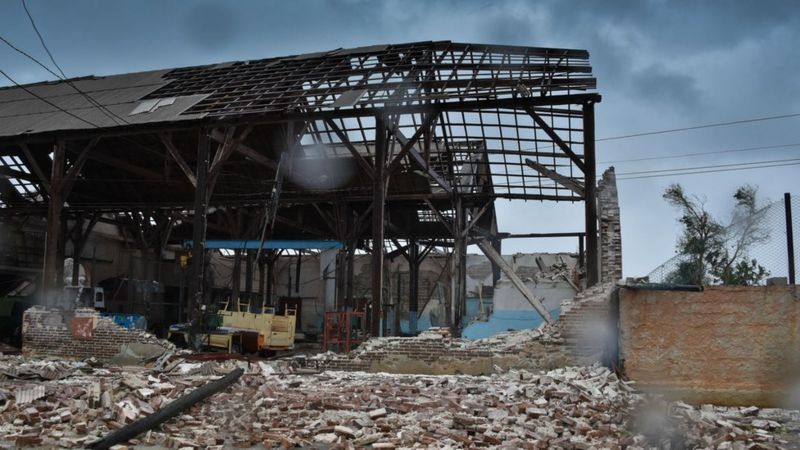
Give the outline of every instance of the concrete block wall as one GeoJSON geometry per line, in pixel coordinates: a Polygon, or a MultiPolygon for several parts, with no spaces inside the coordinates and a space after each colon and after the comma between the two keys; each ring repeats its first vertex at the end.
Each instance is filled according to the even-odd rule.
{"type": "Polygon", "coordinates": [[[597,188],[600,243],[600,265],[601,271],[600,278],[601,282],[616,282],[622,278],[622,250],[620,213],[618,193],[614,168],[610,167],[603,174],[597,188]]]}
{"type": "Polygon", "coordinates": [[[620,294],[620,355],[626,374],[640,386],[657,390],[689,401],[720,404],[800,407],[800,293],[796,286],[708,286],[701,292],[647,290],[634,287],[622,288],[620,294]],[[794,396],[795,405],[784,404],[794,396]]]}
{"type": "Polygon", "coordinates": [[[157,338],[149,333],[138,330],[130,330],[118,325],[108,318],[103,317],[94,309],[85,308],[68,311],[33,307],[24,312],[22,329],[23,339],[22,350],[24,354],[76,358],[86,358],[109,359],[119,353],[122,345],[130,343],[144,343],[158,345],[168,348],[173,348],[172,344],[157,338]]]}

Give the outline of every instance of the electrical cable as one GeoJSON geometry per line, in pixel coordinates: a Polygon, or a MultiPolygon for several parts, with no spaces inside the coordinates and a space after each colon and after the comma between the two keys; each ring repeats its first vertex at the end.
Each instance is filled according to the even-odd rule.
{"type": "Polygon", "coordinates": [[[702,169],[714,169],[726,167],[743,166],[778,163],[800,162],[800,158],[794,158],[788,159],[763,161],[745,162],[740,163],[722,164],[703,166],[698,166],[679,168],[662,169],[642,171],[627,172],[616,174],[620,177],[629,175],[652,174],[664,172],[673,172],[688,171],[702,169]]]}
{"type": "MultiPolygon", "coordinates": [[[[2,36],[0,36],[0,41],[1,41],[14,50],[20,53],[28,58],[54,76],[58,79],[64,82],[88,100],[92,106],[99,109],[107,117],[119,124],[118,118],[127,124],[129,123],[109,110],[104,106],[99,103],[86,93],[78,88],[69,80],[57,74],[38,60],[26,52],[15,46],[2,36]]],[[[18,86],[20,84],[14,83],[18,86]]]]}
{"type": "Polygon", "coordinates": [[[783,164],[784,163],[759,166],[741,167],[718,169],[704,170],[692,172],[660,174],[628,177],[617,178],[617,181],[633,180],[637,179],[656,178],[670,176],[677,176],[701,174],[734,171],[748,170],[757,169],[777,167],[783,167],[800,165],[800,162],[797,163],[783,164]]]}
{"type": "MultiPolygon", "coordinates": [[[[29,20],[34,30],[38,37],[43,48],[49,57],[54,66],[56,67],[61,75],[61,79],[87,99],[108,117],[115,121],[119,120],[126,124],[130,124],[128,121],[112,112],[106,107],[78,88],[69,80],[62,69],[55,60],[53,55],[46,44],[44,39],[37,26],[26,4],[25,0],[21,0],[22,5],[29,20]]],[[[59,76],[54,73],[40,62],[34,58],[22,52],[28,57],[57,77],[59,76]]],[[[10,45],[4,38],[3,41],[10,45]]]]}
{"type": "Polygon", "coordinates": [[[766,146],[750,147],[733,149],[704,152],[687,153],[675,155],[656,156],[640,158],[606,161],[601,161],[596,164],[612,164],[643,161],[669,159],[674,159],[686,157],[710,155],[716,154],[742,152],[761,150],[766,150],[782,148],[795,147],[800,146],[800,143],[793,143],[791,144],[783,144],[766,146]]]}
{"type": "Polygon", "coordinates": [[[78,116],[63,108],[51,102],[45,98],[36,94],[29,89],[22,85],[17,82],[5,72],[0,68],[0,73],[17,87],[23,90],[34,97],[63,112],[79,120],[96,128],[102,128],[96,124],[78,116]]]}
{"type": "Polygon", "coordinates": [[[734,121],[705,124],[701,125],[677,128],[662,130],[630,134],[596,139],[595,142],[617,140],[639,137],[663,134],[716,127],[720,127],[734,125],[765,121],[796,117],[800,117],[800,113],[789,113],[791,114],[786,114],[746,119],[734,121]]]}

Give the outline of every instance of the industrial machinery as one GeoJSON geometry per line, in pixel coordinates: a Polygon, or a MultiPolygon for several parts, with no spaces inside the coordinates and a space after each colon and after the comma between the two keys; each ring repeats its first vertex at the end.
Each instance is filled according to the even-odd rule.
{"type": "MultiPolygon", "coordinates": [[[[201,344],[209,347],[225,349],[231,353],[234,349],[247,353],[293,349],[295,336],[296,310],[287,308],[283,314],[276,314],[275,309],[270,307],[262,307],[262,312],[258,313],[249,312],[249,305],[237,301],[236,310],[229,310],[229,302],[225,303],[223,307],[215,314],[206,314],[205,330],[198,334],[201,344]]],[[[169,340],[181,340],[189,344],[189,324],[177,324],[170,326],[168,336],[169,340]]]]}
{"type": "Polygon", "coordinates": [[[362,311],[337,311],[335,312],[326,312],[324,322],[324,335],[323,346],[325,351],[349,352],[363,342],[367,337],[367,333],[365,329],[365,313],[362,311]]]}

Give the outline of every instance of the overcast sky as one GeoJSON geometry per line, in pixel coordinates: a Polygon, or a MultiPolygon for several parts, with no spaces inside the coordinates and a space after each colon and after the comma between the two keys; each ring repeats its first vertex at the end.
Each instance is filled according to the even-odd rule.
{"type": "MultiPolygon", "coordinates": [[[[582,48],[589,50],[602,101],[596,108],[597,138],[800,112],[800,1],[737,1],[715,2],[675,1],[368,1],[364,0],[320,1],[139,1],[135,2],[28,0],[28,5],[52,53],[68,76],[100,75],[276,56],[371,44],[439,40],[550,47],[582,48]]],[[[709,209],[727,220],[735,188],[745,182],[758,187],[763,202],[778,200],[785,191],[800,196],[800,165],[784,167],[620,181],[625,276],[644,275],[674,254],[677,212],[663,201],[660,194],[671,182],[680,182],[689,191],[705,198],[709,209]]],[[[741,125],[627,139],[598,142],[599,173],[612,161],[789,144],[798,146],[690,157],[614,163],[617,173],[800,158],[800,116],[741,125]]],[[[581,205],[499,202],[500,230],[513,232],[582,231],[581,205]]],[[[48,61],[19,1],[0,1],[0,34],[44,61],[48,61]]],[[[52,78],[50,74],[6,47],[0,45],[0,68],[23,84],[52,78]]],[[[504,252],[576,250],[574,241],[517,241],[504,243],[504,252]]]]}

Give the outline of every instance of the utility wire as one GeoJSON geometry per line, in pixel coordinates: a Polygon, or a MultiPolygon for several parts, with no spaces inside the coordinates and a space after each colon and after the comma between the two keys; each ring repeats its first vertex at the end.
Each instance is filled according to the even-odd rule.
{"type": "Polygon", "coordinates": [[[17,87],[20,88],[29,94],[44,102],[53,107],[75,118],[96,128],[100,128],[100,126],[96,124],[78,116],[67,110],[51,102],[45,98],[36,94],[29,89],[15,81],[15,80],[2,70],[0,68],[0,73],[17,87]]]}
{"type": "Polygon", "coordinates": [[[129,122],[111,111],[106,107],[98,102],[88,94],[82,91],[69,80],[62,69],[55,60],[35,22],[26,4],[25,0],[21,0],[22,5],[29,20],[34,30],[38,37],[43,48],[53,64],[57,69],[61,75],[60,77],[47,67],[35,58],[12,45],[5,39],[1,39],[9,46],[27,57],[44,68],[49,72],[66,83],[86,98],[92,104],[98,108],[109,118],[118,123],[121,122],[129,125],[129,122]]]}
{"type": "Polygon", "coordinates": [[[744,166],[764,164],[794,162],[800,162],[800,158],[794,158],[792,159],[787,159],[763,161],[745,162],[740,163],[722,164],[703,166],[696,166],[681,168],[675,168],[640,171],[628,172],[617,174],[619,176],[650,174],[665,172],[676,172],[693,170],[704,169],[713,169],[725,167],[744,166]]]}
{"type": "Polygon", "coordinates": [[[705,170],[690,172],[648,175],[628,177],[617,178],[617,181],[633,180],[637,179],[654,178],[670,176],[675,176],[690,175],[723,172],[759,169],[777,167],[783,167],[800,165],[800,161],[795,163],[784,164],[786,163],[757,166],[741,167],[719,169],[705,170]]]}
{"type": "Polygon", "coordinates": [[[800,117],[800,113],[790,113],[792,114],[787,114],[754,118],[725,122],[706,124],[695,126],[686,127],[662,130],[623,135],[596,139],[595,142],[617,140],[639,137],[671,133],[700,129],[726,126],[765,121],[773,120],[796,117],[800,117]]]}
{"type": "Polygon", "coordinates": [[[684,153],[685,154],[657,156],[640,158],[605,161],[598,162],[597,164],[613,164],[631,162],[645,161],[654,160],[673,159],[696,156],[700,156],[717,154],[728,153],[743,152],[759,150],[765,150],[800,146],[800,143],[793,143],[791,144],[785,144],[766,146],[752,147],[723,150],[706,152],[684,153]]]}
{"type": "Polygon", "coordinates": [[[96,107],[110,119],[119,124],[119,119],[127,124],[128,122],[124,119],[116,115],[98,102],[86,93],[81,90],[69,80],[56,73],[37,59],[28,53],[14,45],[4,37],[0,36],[0,40],[12,49],[26,57],[60,80],[64,82],[86,98],[92,106],[96,107]]]}

